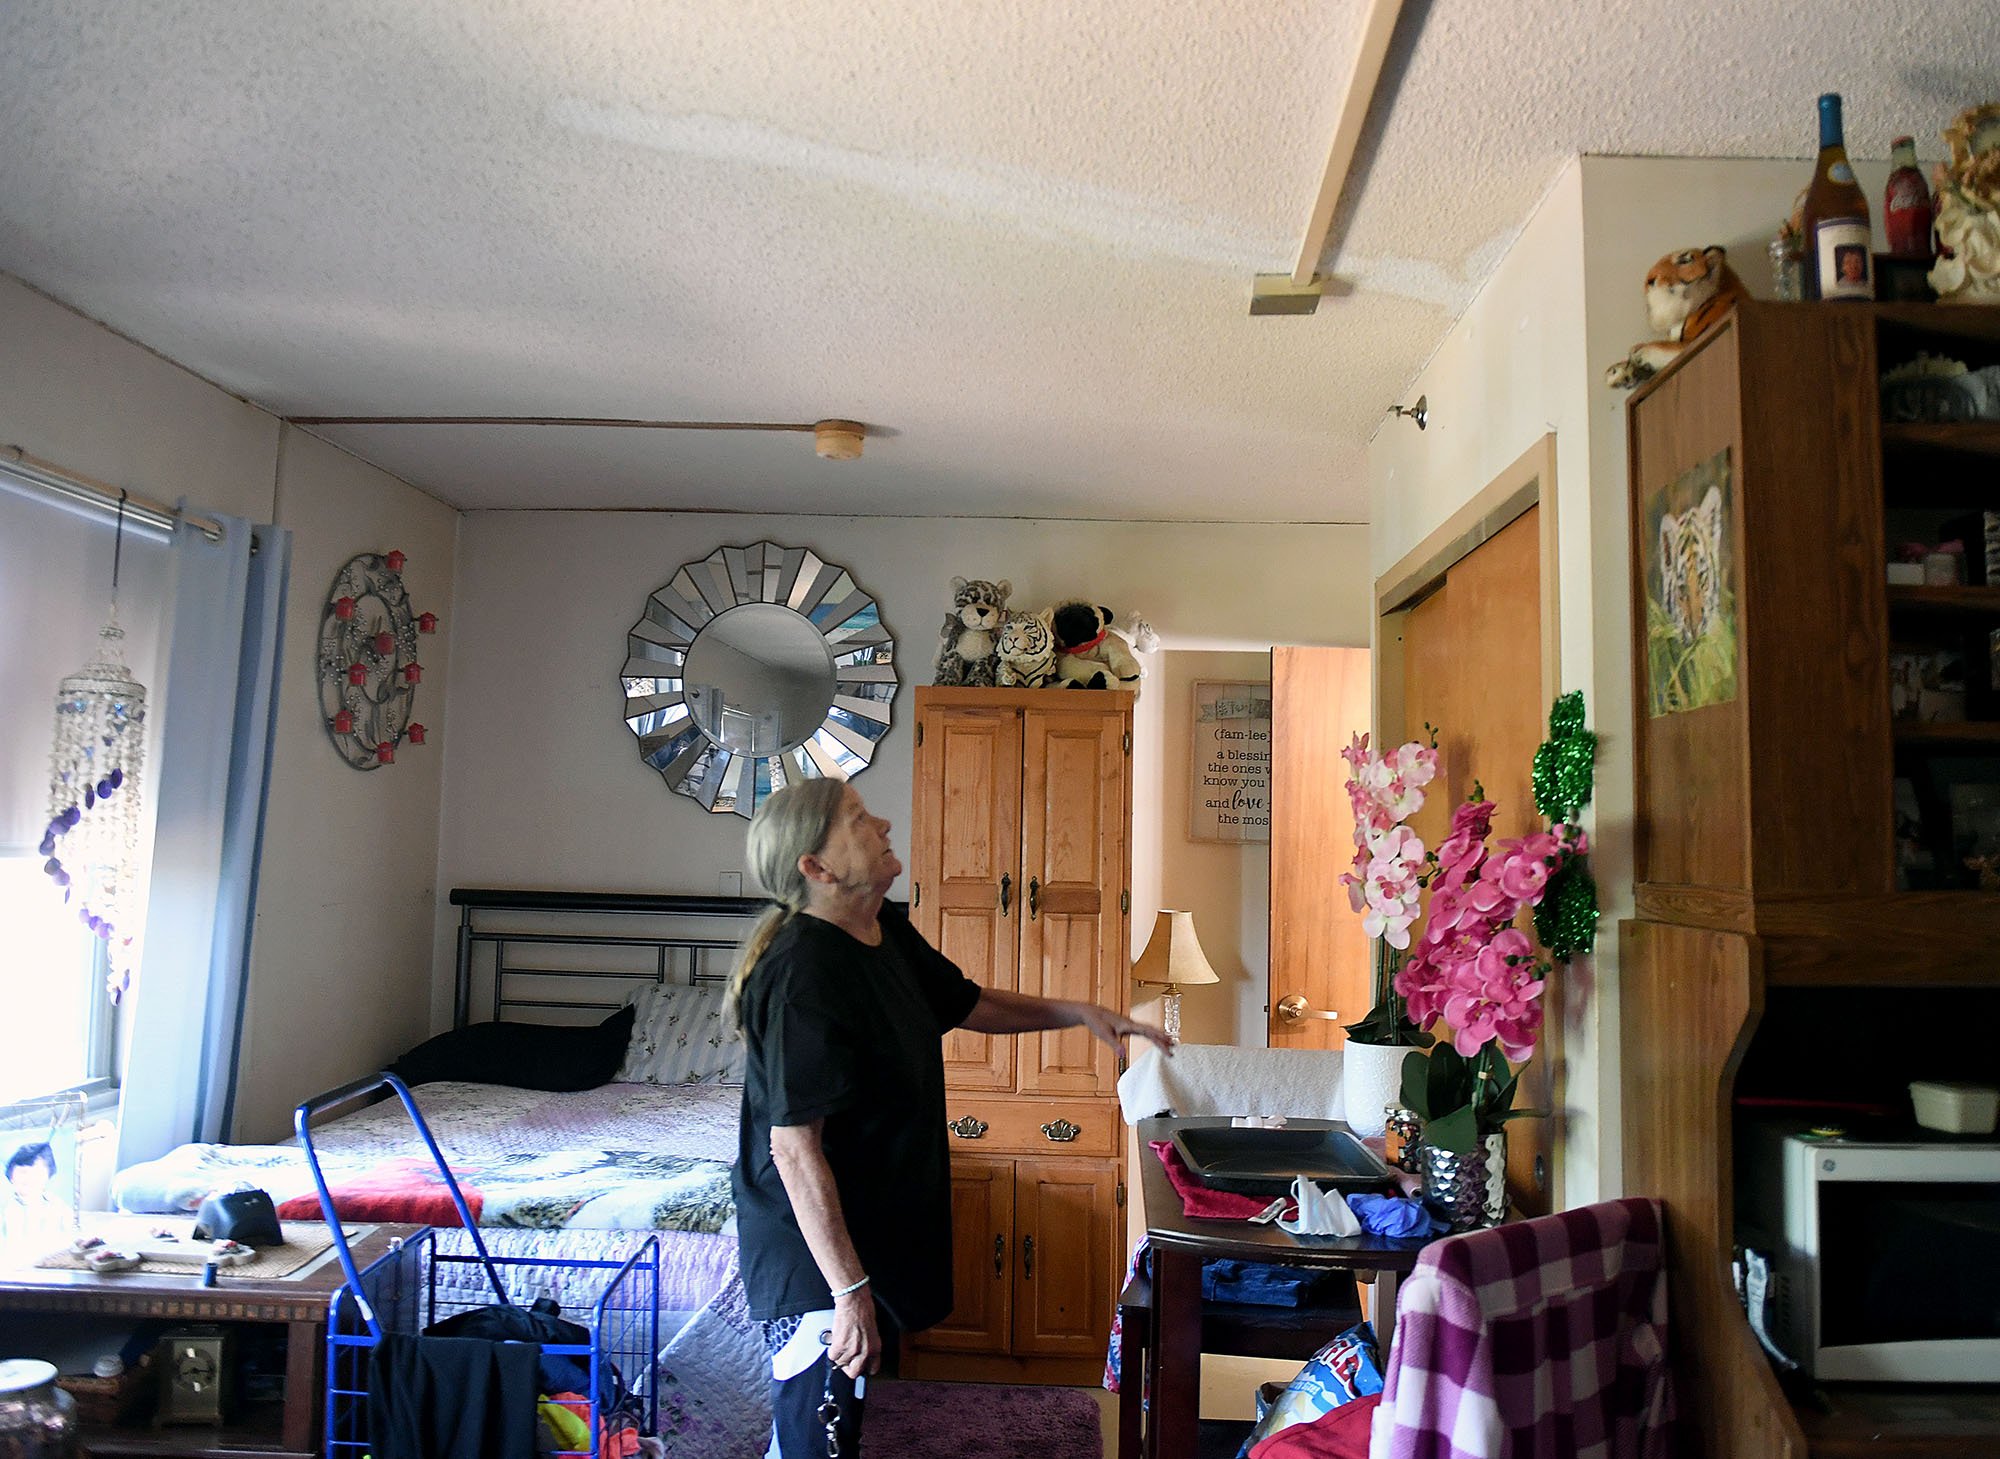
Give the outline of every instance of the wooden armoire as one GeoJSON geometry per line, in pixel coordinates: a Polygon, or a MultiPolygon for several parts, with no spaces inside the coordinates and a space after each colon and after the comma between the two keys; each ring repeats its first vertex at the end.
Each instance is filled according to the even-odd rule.
{"type": "MultiPolygon", "coordinates": [[[[1132,695],[1122,691],[919,688],[910,870],[912,922],[933,945],[984,986],[1126,1009],[1129,990],[1132,695]]],[[[1122,1260],[1123,1130],[1114,1089],[1120,1062],[1106,1046],[1076,1028],[1000,1037],[954,1032],[944,1044],[953,1187],[955,1309],[945,1323],[911,1340],[903,1369],[914,1376],[1031,1377],[1040,1381],[1082,1381],[1102,1367],[1122,1260]]]]}

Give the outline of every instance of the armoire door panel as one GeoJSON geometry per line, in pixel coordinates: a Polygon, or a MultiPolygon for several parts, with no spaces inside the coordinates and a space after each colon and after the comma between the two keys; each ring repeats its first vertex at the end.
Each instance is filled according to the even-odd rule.
{"type": "MultiPolygon", "coordinates": [[[[949,909],[943,910],[933,945],[974,981],[984,986],[1011,988],[1016,974],[1012,960],[1012,924],[1010,916],[1004,947],[998,949],[991,920],[984,910],[949,909]],[[1006,956],[1008,962],[996,964],[996,956],[1006,956]]],[[[943,1055],[947,1082],[957,1088],[1011,1090],[1015,1084],[1016,1037],[994,1036],[955,1030],[944,1037],[943,1055]]]]}
{"type": "MultiPolygon", "coordinates": [[[[1125,726],[1123,715],[1050,709],[1024,715],[1022,739],[1022,870],[1027,879],[1027,897],[1020,927],[1020,988],[1035,995],[1123,1006],[1128,957],[1125,726]]],[[[1115,1076],[1111,1051],[1074,1029],[1024,1036],[1018,1086],[1024,1093],[1110,1093],[1115,1076]]]]}
{"type": "Polygon", "coordinates": [[[1112,1234],[1117,1222],[1115,1164],[1095,1161],[1024,1159],[1015,1162],[1015,1219],[1017,1254],[1013,1351],[1020,1356],[1092,1356],[1105,1348],[1114,1296],[1112,1234]]]}
{"type": "MultiPolygon", "coordinates": [[[[916,770],[911,876],[920,890],[912,916],[919,931],[977,983],[1006,990],[1017,988],[1018,940],[1022,908],[1020,853],[1021,721],[1017,713],[931,707],[919,717],[923,732],[916,770]]],[[[1015,1039],[956,1032],[945,1038],[944,1052],[947,1080],[959,1088],[1012,1089],[1015,1079],[1015,1039]]]]}
{"type": "Polygon", "coordinates": [[[956,1156],[951,1162],[951,1198],[953,1249],[953,1310],[943,1322],[911,1339],[914,1346],[948,1351],[993,1353],[1008,1351],[1011,1337],[1014,1279],[1019,1257],[1014,1236],[1015,1173],[1013,1161],[956,1156]]]}

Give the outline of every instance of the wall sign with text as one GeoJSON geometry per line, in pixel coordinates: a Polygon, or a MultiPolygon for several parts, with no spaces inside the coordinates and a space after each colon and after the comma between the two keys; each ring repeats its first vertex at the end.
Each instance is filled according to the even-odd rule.
{"type": "Polygon", "coordinates": [[[1269,843],[1271,835],[1271,685],[1263,682],[1198,682],[1194,683],[1190,765],[1189,836],[1192,840],[1269,843]]]}

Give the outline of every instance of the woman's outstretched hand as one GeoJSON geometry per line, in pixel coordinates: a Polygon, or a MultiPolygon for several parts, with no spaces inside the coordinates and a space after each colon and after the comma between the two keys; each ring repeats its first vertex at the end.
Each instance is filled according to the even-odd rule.
{"type": "Polygon", "coordinates": [[[1118,1052],[1125,1052],[1125,1039],[1142,1038],[1150,1040],[1171,1057],[1174,1043],[1160,1027],[1143,1023],[1099,1005],[1080,1003],[1076,1005],[1079,1025],[1118,1052]]]}

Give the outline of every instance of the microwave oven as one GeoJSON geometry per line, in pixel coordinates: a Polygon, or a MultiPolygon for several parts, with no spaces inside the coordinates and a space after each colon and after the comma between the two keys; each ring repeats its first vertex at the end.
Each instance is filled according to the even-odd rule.
{"type": "Polygon", "coordinates": [[[1993,1383],[2000,1378],[2000,1141],[1923,1136],[1894,1140],[1815,1136],[1809,1132],[1750,1122],[1737,1146],[1737,1244],[1764,1253],[1772,1270],[1762,1327],[1784,1355],[1820,1381],[1993,1383]]]}

